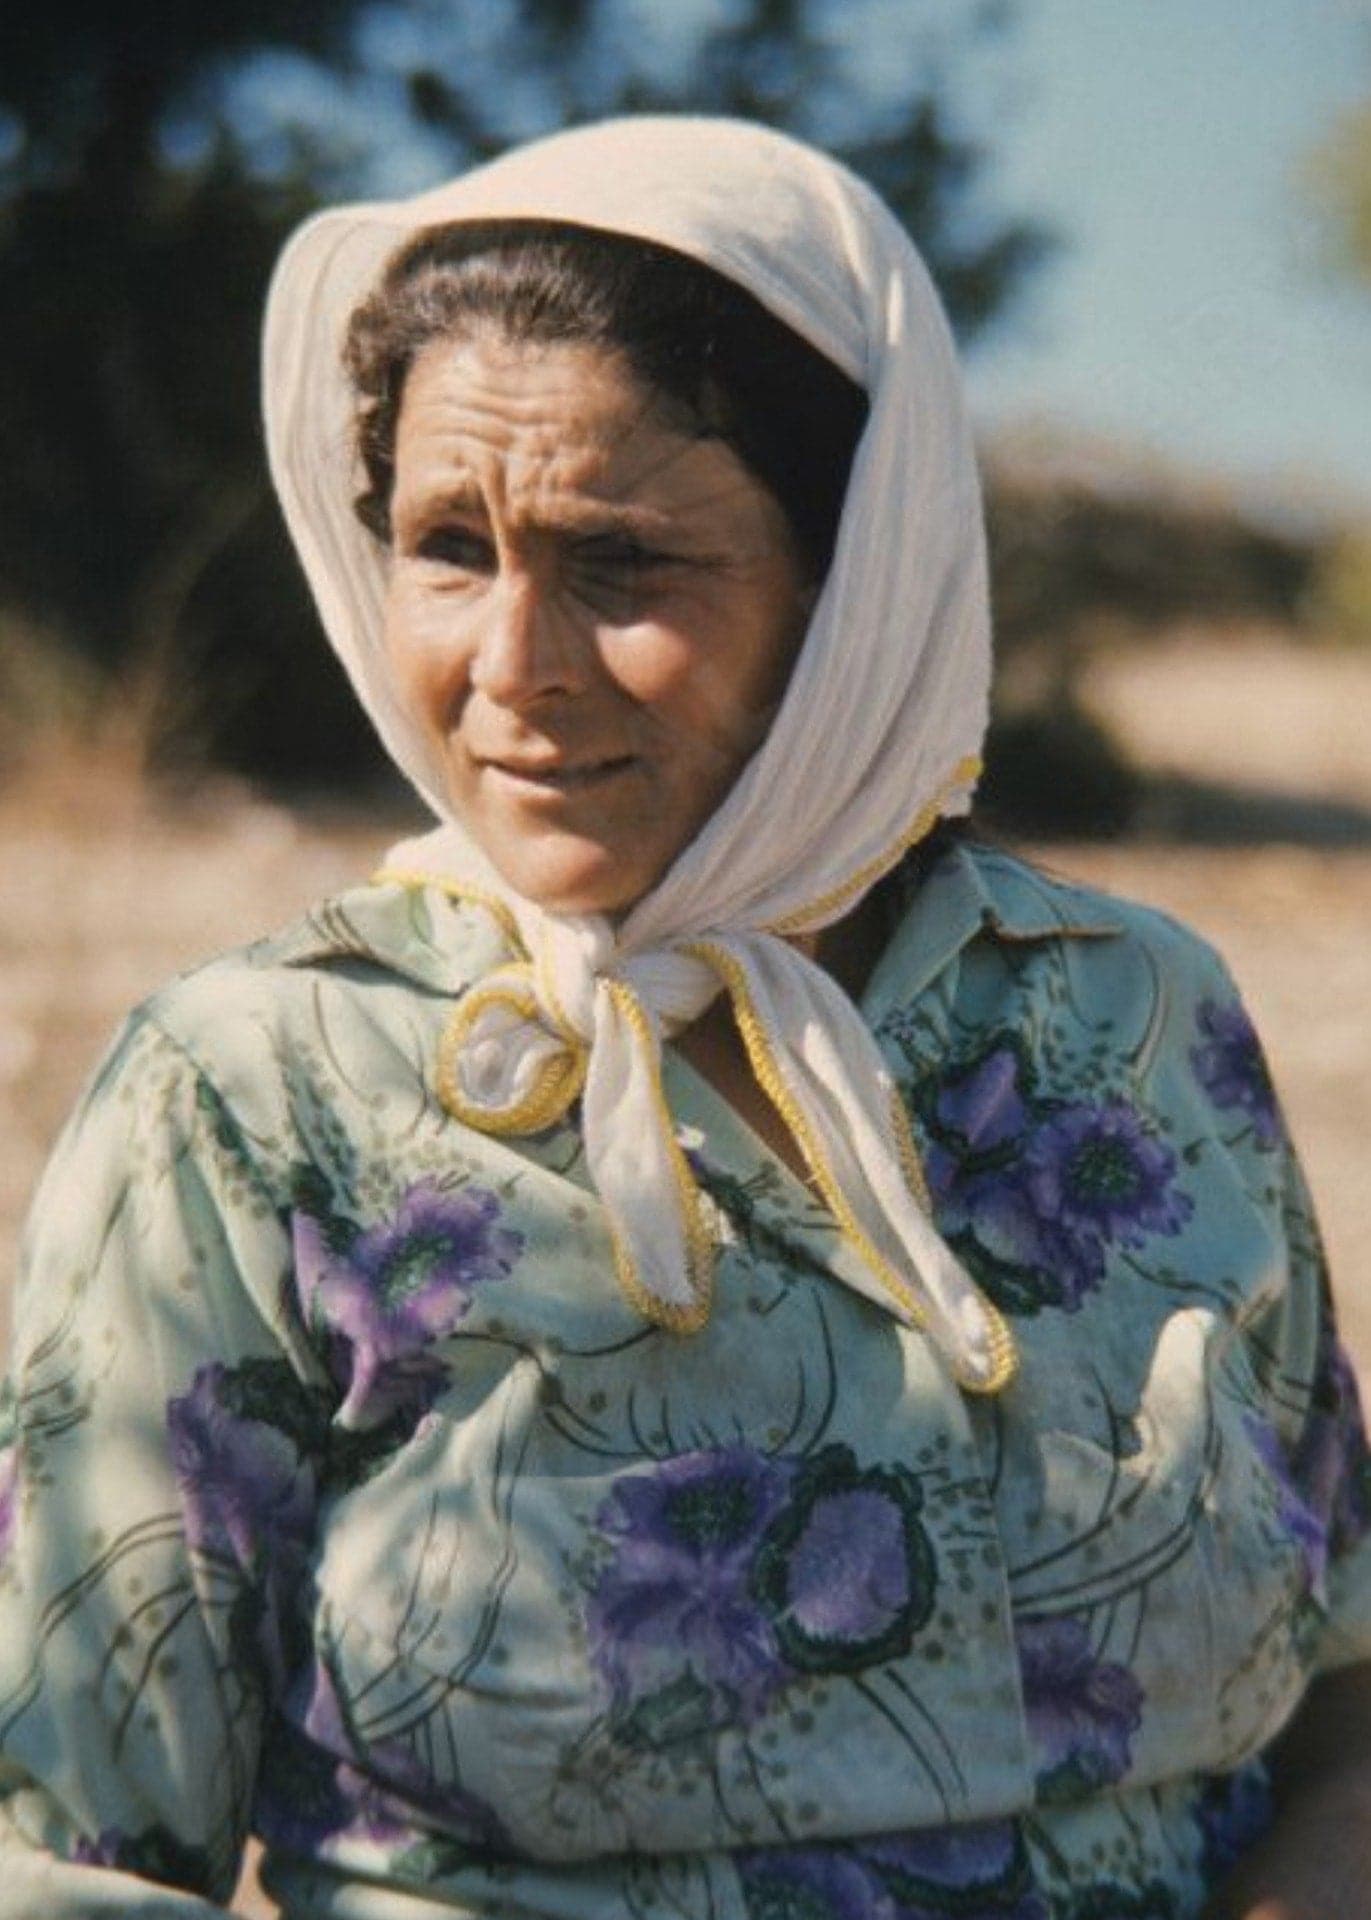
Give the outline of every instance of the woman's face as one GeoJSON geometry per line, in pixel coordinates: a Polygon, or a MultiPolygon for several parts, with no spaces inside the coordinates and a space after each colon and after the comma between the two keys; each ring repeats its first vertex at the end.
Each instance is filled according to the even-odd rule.
{"type": "Polygon", "coordinates": [[[488,336],[430,344],[415,360],[405,387],[397,434],[385,639],[402,695],[441,760],[452,809],[509,885],[548,909],[618,913],[649,891],[719,803],[766,730],[787,681],[811,602],[780,505],[719,440],[693,438],[666,424],[619,357],[579,344],[531,345],[488,336]]]}

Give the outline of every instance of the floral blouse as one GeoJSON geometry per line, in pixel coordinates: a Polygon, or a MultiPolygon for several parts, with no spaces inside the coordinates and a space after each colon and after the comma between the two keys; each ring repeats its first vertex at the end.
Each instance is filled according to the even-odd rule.
{"type": "Polygon", "coordinates": [[[0,1458],[0,1915],[46,1920],[222,1912],[249,1831],[265,1842],[265,1882],[293,1920],[419,1920],[455,1915],[572,1920],[1182,1920],[1268,1817],[1261,1754],[1317,1668],[1371,1657],[1371,1563],[1365,1446],[1350,1371],[1335,1342],[1315,1230],[1252,1029],[1219,962],[1167,918],[1052,881],[1002,854],[958,846],[918,886],[862,1004],[910,1110],[942,1231],[1013,1324],[1022,1364],[999,1397],[961,1395],[923,1339],[848,1286],[853,1261],[825,1210],[711,1089],[668,1049],[666,1092],[709,1206],[719,1262],[712,1320],[689,1338],[648,1326],[620,1292],[574,1124],[503,1142],[461,1128],[435,1097],[435,1054],[457,995],[505,952],[499,926],[437,885],[360,887],[285,933],[180,979],[131,1017],[60,1144],[33,1213],[0,1458]]]}

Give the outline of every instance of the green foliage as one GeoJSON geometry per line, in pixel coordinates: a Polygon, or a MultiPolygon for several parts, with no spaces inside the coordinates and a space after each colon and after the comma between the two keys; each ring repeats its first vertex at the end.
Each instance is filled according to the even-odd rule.
{"type": "Polygon", "coordinates": [[[1252,518],[1226,500],[1209,501],[1177,487],[1110,491],[1064,476],[1051,477],[1026,469],[1022,461],[1015,466],[990,463],[987,510],[998,643],[1005,656],[1050,638],[1058,644],[1111,627],[1136,631],[1186,619],[1233,625],[1245,622],[1293,630],[1303,624],[1324,546],[1311,534],[1252,518]]]}
{"type": "MultiPolygon", "coordinates": [[[[981,801],[996,826],[1052,835],[1117,836],[1137,826],[1146,800],[1151,821],[1159,817],[1141,777],[1081,695],[1084,673],[1103,651],[1186,624],[1239,633],[1255,629],[1303,639],[1351,621],[1356,604],[1371,618],[1370,572],[1358,573],[1356,548],[1346,548],[1323,529],[1264,521],[1225,499],[1171,482],[1125,485],[1120,463],[1112,490],[1061,466],[1042,448],[1038,458],[991,459],[988,472],[987,507],[998,664],[996,719],[990,731],[981,801]]],[[[1185,830],[1217,815],[1214,797],[1194,792],[1185,830]]]]}
{"type": "Polygon", "coordinates": [[[1336,256],[1341,264],[1371,283],[1371,100],[1346,116],[1317,153],[1311,166],[1311,184],[1316,198],[1331,226],[1336,256]]]}
{"type": "MultiPolygon", "coordinates": [[[[955,121],[941,67],[919,25],[881,27],[892,38],[877,87],[844,50],[854,11],[823,0],[746,0],[668,10],[627,0],[494,0],[458,7],[427,0],[368,7],[355,0],[231,0],[167,8],[161,0],[58,0],[0,12],[0,434],[0,611],[58,634],[100,666],[163,689],[162,735],[263,774],[354,779],[376,765],[375,748],[319,638],[267,496],[257,423],[256,340],[267,275],[283,235],[324,191],[368,190],[408,139],[436,174],[540,130],[620,110],[683,109],[745,113],[824,140],[872,176],[912,225],[967,338],[1005,309],[1044,244],[1024,223],[988,221],[976,200],[986,155],[955,121]],[[269,63],[308,80],[316,114],[278,110],[274,141],[257,137],[270,110],[269,63]]],[[[993,27],[994,8],[974,10],[953,55],[993,27]]]]}
{"type": "Polygon", "coordinates": [[[0,779],[22,771],[36,745],[68,744],[89,734],[101,691],[100,677],[90,662],[56,635],[12,619],[0,618],[0,779]]]}
{"type": "Polygon", "coordinates": [[[1341,644],[1371,648],[1371,529],[1363,527],[1347,530],[1324,550],[1316,569],[1307,606],[1308,621],[1316,633],[1341,644]]]}
{"type": "Polygon", "coordinates": [[[986,747],[986,771],[977,804],[993,828],[1072,838],[1118,837],[1135,823],[1142,797],[1142,782],[1099,721],[1084,711],[1068,688],[1051,701],[994,718],[986,747]]]}
{"type": "MultiPolygon", "coordinates": [[[[1328,230],[1334,264],[1371,285],[1371,102],[1370,98],[1344,116],[1313,156],[1308,169],[1308,187],[1328,230]]],[[[1306,605],[1309,622],[1318,633],[1337,641],[1360,645],[1371,644],[1371,528],[1348,527],[1321,553],[1306,605]]]]}

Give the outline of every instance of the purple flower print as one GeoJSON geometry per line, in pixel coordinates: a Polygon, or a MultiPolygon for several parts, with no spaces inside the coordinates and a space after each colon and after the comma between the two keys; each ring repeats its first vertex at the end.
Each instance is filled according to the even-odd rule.
{"type": "Polygon", "coordinates": [[[327,1666],[317,1658],[297,1679],[259,1770],[254,1806],[254,1828],[271,1847],[300,1854],[329,1853],[343,1840],[382,1848],[392,1855],[416,1844],[432,1845],[438,1835],[455,1847],[478,1853],[507,1843],[495,1813],[476,1796],[461,1789],[436,1783],[407,1742],[384,1739],[361,1747],[353,1735],[327,1666]]]}
{"type": "Polygon", "coordinates": [[[340,1836],[386,1846],[398,1846],[413,1838],[411,1828],[385,1804],[375,1783],[349,1763],[354,1749],[329,1671],[317,1655],[294,1681],[272,1739],[265,1744],[254,1800],[254,1828],[268,1844],[292,1852],[307,1854],[324,1850],[340,1836]]]}
{"type": "Polygon", "coordinates": [[[375,1790],[358,1772],[303,1737],[292,1726],[278,1724],[264,1748],[256,1783],[253,1811],[253,1831],[272,1850],[308,1856],[326,1853],[341,1836],[393,1848],[413,1839],[413,1832],[374,1804],[375,1790]]]}
{"type": "Polygon", "coordinates": [[[409,1188],[391,1220],[359,1231],[339,1245],[337,1224],[297,1210],[293,1222],[297,1290],[306,1320],[327,1342],[331,1367],[346,1391],[338,1417],[343,1427],[374,1425],[403,1404],[426,1401],[442,1382],[442,1368],[427,1350],[465,1318],[475,1288],[508,1276],[523,1247],[521,1234],[495,1225],[500,1206],[494,1194],[473,1186],[451,1193],[428,1181],[409,1188]]]}
{"type": "Polygon", "coordinates": [[[1038,1791],[1044,1799],[1076,1798],[1122,1778],[1130,1762],[1130,1743],[1140,1724],[1144,1692],[1134,1675],[1122,1664],[1098,1659],[1092,1652],[1085,1621],[1076,1616],[1019,1621],[1015,1628],[1029,1732],[1038,1762],[1038,1791]]]}
{"type": "Polygon", "coordinates": [[[436,1781],[412,1742],[395,1736],[363,1741],[355,1734],[327,1662],[317,1657],[306,1684],[297,1689],[297,1697],[306,1697],[303,1724],[307,1736],[342,1758],[338,1776],[340,1788],[351,1805],[356,1806],[374,1838],[420,1815],[429,1834],[439,1830],[448,1839],[473,1848],[497,1847],[508,1852],[509,1841],[494,1810],[480,1796],[453,1784],[436,1781]]]}
{"type": "Polygon", "coordinates": [[[887,1835],[864,1841],[746,1850],[735,1855],[749,1920],[947,1920],[1048,1920],[1048,1909],[1033,1884],[1031,1867],[1019,1832],[1011,1822],[999,1821],[887,1835]]]}
{"type": "Polygon", "coordinates": [[[1269,1151],[1281,1141],[1281,1123],[1275,1093],[1258,1036],[1242,1004],[1236,1001],[1204,1000],[1197,1009],[1197,1025],[1202,1038],[1190,1048],[1190,1060],[1197,1078],[1214,1105],[1223,1110],[1238,1110],[1249,1120],[1256,1145],[1269,1151]]]}
{"type": "Polygon", "coordinates": [[[188,1543],[198,1552],[237,1567],[245,1583],[229,1621],[236,1648],[244,1662],[261,1663],[271,1684],[279,1685],[294,1662],[306,1630],[300,1608],[306,1562],[312,1536],[316,1496],[316,1471],[299,1441],[312,1409],[284,1363],[248,1361],[232,1371],[217,1363],[198,1369],[189,1393],[169,1401],[166,1414],[170,1458],[179,1487],[188,1543]]]}
{"type": "Polygon", "coordinates": [[[1023,1071],[1018,1051],[1003,1043],[992,1047],[965,1071],[938,1085],[933,1102],[932,1135],[924,1165],[944,1229],[952,1238],[968,1234],[995,1260],[1012,1266],[1038,1244],[1038,1226],[1015,1173],[1031,1120],[1022,1085],[1023,1071]]]}
{"type": "Polygon", "coordinates": [[[1023,1155],[1042,1108],[1031,1098],[1026,1067],[1017,1046],[1001,1041],[949,1079],[929,1083],[915,1093],[926,1112],[929,1136],[924,1165],[940,1226],[999,1304],[1010,1311],[1035,1312],[1048,1303],[1074,1309],[1085,1291],[1098,1282],[1104,1263],[1098,1256],[1082,1272],[1078,1249],[1062,1251],[1035,1207],[1023,1177],[1023,1155]]]}
{"type": "Polygon", "coordinates": [[[954,1077],[926,1086],[920,1095],[929,1137],[925,1166],[940,1226],[999,1304],[1011,1312],[1033,1313],[1048,1305],[1073,1312],[1103,1280],[1110,1246],[1141,1247],[1151,1234],[1175,1235],[1192,1215],[1193,1203],[1176,1185],[1177,1160],[1137,1108],[1119,1096],[1099,1102],[1065,1102],[1036,1095],[1019,1046],[1000,1040],[954,1077]]]}
{"type": "Polygon", "coordinates": [[[871,1489],[861,1487],[828,1491],[813,1502],[789,1556],[787,1587],[788,1615],[807,1636],[823,1641],[868,1639],[883,1634],[909,1601],[910,1583],[904,1516],[897,1502],[871,1489]]]}
{"type": "Polygon", "coordinates": [[[243,1417],[234,1407],[232,1374],[216,1362],[197,1370],[190,1392],[167,1403],[167,1423],[172,1464],[182,1496],[188,1540],[193,1548],[207,1554],[226,1555],[251,1574],[270,1558],[294,1548],[296,1559],[308,1542],[313,1520],[315,1493],[314,1471],[285,1430],[260,1418],[243,1417]]]}
{"type": "Polygon", "coordinates": [[[749,1920],[899,1920],[894,1902],[864,1865],[846,1848],[815,1846],[747,1850],[734,1855],[749,1920]]]}
{"type": "Polygon", "coordinates": [[[1312,1504],[1304,1488],[1295,1481],[1290,1461],[1272,1424],[1256,1412],[1245,1413],[1242,1423],[1254,1450],[1268,1470],[1276,1490],[1276,1522],[1296,1546],[1303,1567],[1305,1592],[1322,1595],[1328,1556],[1328,1525],[1325,1513],[1312,1504]]]}
{"type": "Polygon", "coordinates": [[[611,1691],[622,1734],[656,1746],[726,1725],[750,1725],[778,1690],[800,1673],[848,1672],[903,1654],[932,1609],[936,1575],[932,1550],[918,1516],[922,1497],[917,1479],[901,1467],[860,1469],[848,1448],[833,1445],[800,1462],[773,1459],[741,1444],[685,1454],[618,1482],[599,1512],[596,1526],[615,1548],[587,1604],[590,1657],[611,1691]]]}
{"type": "Polygon", "coordinates": [[[925,1159],[925,1167],[940,1224],[949,1241],[965,1254],[973,1270],[1001,1307],[1030,1314],[1049,1304],[1073,1312],[1104,1275],[1104,1247],[1096,1238],[1067,1236],[1039,1216],[1023,1177],[1021,1148],[1012,1161],[986,1169],[959,1162],[935,1142],[925,1159]]]}
{"type": "Polygon", "coordinates": [[[797,1471],[785,1511],[774,1520],[758,1553],[752,1588],[771,1615],[782,1654],[796,1671],[850,1671],[904,1654],[932,1608],[936,1577],[933,1553],[918,1516],[923,1499],[917,1479],[903,1467],[860,1469],[848,1448],[831,1445],[805,1461],[797,1471]]]}
{"type": "Polygon", "coordinates": [[[1175,1235],[1189,1218],[1194,1206],[1188,1196],[1175,1190],[1176,1158],[1169,1148],[1152,1133],[1132,1106],[1119,1098],[1099,1104],[1075,1103],[1061,1107],[1027,1141],[1024,1157],[1025,1184],[1039,1218],[1067,1240],[1141,1247],[1149,1234],[1175,1235]]]}
{"type": "Polygon", "coordinates": [[[773,1626],[749,1587],[759,1542],[786,1499],[793,1469],[742,1444],[682,1454],[617,1483],[597,1514],[597,1527],[615,1548],[587,1606],[590,1655],[621,1714],[654,1697],[689,1730],[754,1719],[788,1676],[773,1626]]]}
{"type": "Polygon", "coordinates": [[[945,1082],[937,1094],[936,1113],[940,1128],[954,1136],[965,1148],[980,1154],[1019,1140],[1028,1125],[1028,1113],[1020,1086],[1020,1062],[1017,1053],[1006,1044],[994,1046],[967,1071],[945,1082]]]}
{"type": "Polygon", "coordinates": [[[1208,1886],[1213,1887],[1267,1832],[1275,1812],[1266,1763],[1255,1759],[1232,1774],[1214,1777],[1205,1782],[1195,1803],[1195,1818],[1201,1838],[1201,1870],[1208,1886]]]}
{"type": "Polygon", "coordinates": [[[1018,1827],[1010,1821],[986,1821],[890,1835],[858,1844],[859,1858],[872,1869],[894,1901],[896,1920],[942,1920],[953,1913],[961,1920],[1048,1920],[1048,1908],[1034,1884],[1031,1865],[1018,1827]]]}

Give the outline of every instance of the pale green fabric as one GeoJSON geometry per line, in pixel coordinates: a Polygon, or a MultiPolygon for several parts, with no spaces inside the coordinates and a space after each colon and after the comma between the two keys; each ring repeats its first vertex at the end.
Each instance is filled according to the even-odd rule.
{"type": "Polygon", "coordinates": [[[266,1836],[269,1877],[292,1915],[407,1920],[476,1912],[551,1920],[910,1920],[928,1914],[1074,1920],[1195,1914],[1209,1873],[1260,1820],[1260,1752],[1321,1663],[1371,1658],[1364,1446],[1303,1192],[1230,981],[1203,945],[1164,918],[1050,881],[1001,854],[954,848],[913,895],[862,1005],[913,1115],[942,1231],[1013,1321],[1021,1374],[996,1401],[962,1397],[926,1343],[844,1284],[852,1259],[817,1202],[682,1060],[668,1060],[667,1097],[712,1206],[720,1258],[712,1321],[688,1340],[646,1326],[619,1292],[574,1127],[500,1143],[458,1127],[435,1096],[436,1047],[457,995],[503,951],[485,915],[428,888],[359,887],[276,939],[217,961],[167,988],[131,1017],[60,1145],[33,1212],[0,1479],[0,1745],[4,1753],[0,1916],[203,1915],[228,1898],[250,1826],[266,1836]]]}

